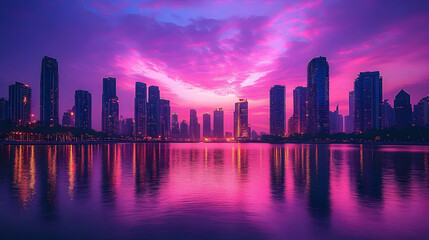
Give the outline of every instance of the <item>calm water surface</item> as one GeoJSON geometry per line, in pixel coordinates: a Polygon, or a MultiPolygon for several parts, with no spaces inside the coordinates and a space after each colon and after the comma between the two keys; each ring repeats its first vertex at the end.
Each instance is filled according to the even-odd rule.
{"type": "Polygon", "coordinates": [[[273,145],[267,144],[203,144],[133,144],[54,146],[0,146],[0,239],[77,239],[170,239],[345,239],[429,239],[429,146],[314,145],[300,144],[273,145]]]}

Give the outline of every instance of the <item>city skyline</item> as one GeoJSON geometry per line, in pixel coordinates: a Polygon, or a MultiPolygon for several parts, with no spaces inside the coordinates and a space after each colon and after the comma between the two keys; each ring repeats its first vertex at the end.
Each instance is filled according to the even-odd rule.
{"type": "MultiPolygon", "coordinates": [[[[228,104],[245,97],[251,105],[249,120],[254,130],[269,132],[269,125],[264,116],[269,114],[267,91],[274,85],[284,85],[286,89],[286,120],[291,117],[293,110],[292,91],[297,86],[304,86],[306,81],[305,69],[309,59],[318,56],[326,56],[332,68],[330,74],[330,112],[339,104],[341,114],[346,117],[348,110],[347,93],[353,89],[353,81],[361,71],[379,71],[383,76],[383,96],[393,104],[393,99],[401,88],[410,93],[412,105],[427,95],[425,85],[428,81],[426,44],[429,33],[422,20],[427,19],[423,5],[428,3],[408,3],[402,7],[408,11],[396,11],[403,3],[397,3],[393,6],[382,1],[375,3],[333,3],[321,2],[309,3],[255,2],[237,12],[221,11],[243,5],[236,1],[215,3],[203,2],[197,5],[188,3],[176,4],[161,1],[158,6],[152,5],[137,6],[127,1],[120,6],[116,4],[94,5],[90,3],[70,3],[66,11],[58,4],[48,3],[42,8],[36,4],[15,1],[5,3],[10,11],[2,13],[2,32],[8,33],[1,43],[2,55],[0,62],[2,69],[1,82],[6,86],[18,81],[31,85],[33,92],[33,113],[38,120],[40,113],[36,109],[39,105],[40,60],[45,54],[59,61],[60,115],[73,107],[74,93],[64,89],[84,89],[93,94],[93,128],[101,130],[101,116],[94,111],[101,108],[100,79],[107,76],[117,77],[117,95],[121,103],[132,103],[134,99],[134,82],[140,82],[161,87],[161,98],[167,97],[172,103],[171,110],[179,114],[179,122],[187,116],[190,106],[198,110],[198,116],[201,120],[203,112],[212,112],[214,108],[221,107],[225,110],[225,119],[231,119],[234,106],[228,104]],[[369,9],[383,9],[382,13],[372,14],[370,18],[355,22],[350,16],[369,9]],[[208,7],[218,14],[202,15],[208,7]],[[61,26],[68,26],[75,31],[61,31],[61,26]],[[81,21],[69,17],[79,15],[81,21]],[[24,11],[31,10],[32,14],[27,16],[24,11]]],[[[121,104],[120,114],[127,118],[134,116],[134,104],[121,104]]],[[[232,131],[232,121],[225,121],[225,131],[232,131]]],[[[0,96],[7,96],[7,90],[2,88],[0,96]]]]}

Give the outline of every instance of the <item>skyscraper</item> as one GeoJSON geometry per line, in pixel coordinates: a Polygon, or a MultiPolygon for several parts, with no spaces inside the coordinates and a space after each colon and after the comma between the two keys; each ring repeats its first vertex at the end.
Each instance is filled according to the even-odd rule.
{"type": "Polygon", "coordinates": [[[308,102],[308,132],[314,134],[320,133],[325,134],[329,134],[329,66],[326,57],[318,57],[313,59],[308,63],[307,74],[307,80],[308,102]]]}
{"type": "Polygon", "coordinates": [[[206,138],[210,138],[211,136],[211,117],[209,113],[204,113],[203,116],[203,137],[206,138]]]}
{"type": "Polygon", "coordinates": [[[75,127],[91,129],[92,127],[92,98],[91,94],[87,91],[81,90],[76,90],[75,93],[75,127]]]}
{"type": "Polygon", "coordinates": [[[58,63],[56,59],[44,56],[42,60],[41,72],[40,85],[40,117],[41,123],[45,126],[53,126],[59,124],[59,82],[58,63]]]}
{"type": "Polygon", "coordinates": [[[429,96],[422,98],[418,103],[417,105],[414,105],[415,125],[418,126],[425,127],[429,127],[429,96]]]}
{"type": "Polygon", "coordinates": [[[65,112],[64,112],[62,120],[62,126],[69,127],[75,127],[75,115],[74,110],[75,108],[73,106],[73,109],[70,109],[65,112]]]}
{"type": "Polygon", "coordinates": [[[222,108],[217,108],[214,110],[213,121],[213,137],[216,138],[220,139],[224,138],[224,112],[222,108]]]}
{"type": "Polygon", "coordinates": [[[147,88],[145,83],[137,82],[136,81],[135,90],[134,114],[135,118],[135,134],[138,136],[146,136],[147,134],[147,108],[146,110],[147,104],[147,88]]]}
{"type": "Polygon", "coordinates": [[[180,130],[181,138],[185,140],[186,138],[187,140],[189,136],[188,133],[188,125],[186,121],[184,119],[180,124],[180,130]]]}
{"type": "Polygon", "coordinates": [[[189,132],[189,138],[193,141],[199,141],[200,139],[200,128],[199,126],[197,114],[195,109],[191,109],[190,111],[190,115],[189,132]]]}
{"type": "Polygon", "coordinates": [[[180,132],[180,128],[178,118],[178,114],[175,112],[173,112],[172,115],[172,134],[179,134],[180,132]]]}
{"type": "Polygon", "coordinates": [[[307,132],[308,116],[307,110],[308,106],[308,94],[307,87],[306,87],[299,86],[294,89],[293,94],[293,107],[294,105],[293,111],[293,115],[296,119],[297,120],[292,120],[292,122],[296,121],[296,126],[295,128],[297,133],[298,133],[302,134],[307,132]]]}
{"type": "Polygon", "coordinates": [[[118,98],[116,94],[116,78],[109,77],[107,78],[103,78],[103,83],[102,106],[102,131],[109,134],[119,134],[119,102],[118,98]]]}
{"type": "Polygon", "coordinates": [[[171,134],[171,115],[170,102],[169,100],[161,99],[160,100],[160,122],[161,120],[160,129],[160,134],[163,139],[169,139],[171,134]]]}
{"type": "Polygon", "coordinates": [[[32,92],[30,87],[26,84],[21,83],[17,81],[15,84],[9,85],[9,101],[10,117],[11,121],[19,125],[28,124],[31,120],[31,96],[32,92]]]}
{"type": "Polygon", "coordinates": [[[283,136],[285,133],[285,86],[277,85],[276,85],[270,89],[270,134],[272,135],[283,136]]]}
{"type": "Polygon", "coordinates": [[[9,117],[10,108],[9,110],[9,101],[5,100],[5,98],[0,98],[0,120],[7,120],[11,119],[9,117]]]}
{"type": "Polygon", "coordinates": [[[330,134],[343,132],[343,117],[340,113],[339,115],[339,107],[337,104],[336,110],[333,112],[330,111],[330,134]]]}
{"type": "Polygon", "coordinates": [[[157,86],[150,86],[148,91],[148,95],[147,116],[147,135],[151,137],[152,138],[158,138],[160,134],[160,127],[161,123],[160,118],[160,94],[159,87],[157,86]]]}
{"type": "Polygon", "coordinates": [[[350,133],[354,132],[355,111],[355,95],[354,91],[350,91],[349,94],[349,113],[345,120],[345,131],[346,133],[350,133]]]}
{"type": "Polygon", "coordinates": [[[364,132],[370,129],[380,129],[382,120],[381,114],[382,96],[382,78],[377,70],[374,72],[361,72],[358,77],[354,82],[355,102],[355,132],[360,133],[364,132]]]}
{"type": "Polygon", "coordinates": [[[249,139],[250,136],[248,122],[248,103],[247,99],[239,99],[239,100],[236,104],[235,102],[234,121],[234,136],[235,140],[242,140],[249,139]]]}
{"type": "Polygon", "coordinates": [[[381,110],[382,118],[381,128],[389,128],[394,126],[395,124],[395,112],[391,105],[389,103],[387,99],[386,98],[382,104],[381,110]]]}
{"type": "Polygon", "coordinates": [[[400,91],[395,97],[394,103],[395,117],[395,127],[399,129],[404,129],[411,126],[412,120],[412,109],[410,101],[410,95],[406,92],[404,90],[400,90],[400,91]]]}

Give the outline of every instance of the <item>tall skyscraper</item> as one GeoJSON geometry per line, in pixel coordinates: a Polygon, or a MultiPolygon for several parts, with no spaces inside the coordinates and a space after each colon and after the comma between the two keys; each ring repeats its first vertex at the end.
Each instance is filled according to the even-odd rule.
{"type": "Polygon", "coordinates": [[[395,127],[399,129],[404,129],[411,126],[412,120],[412,109],[410,101],[410,95],[402,89],[395,97],[394,103],[395,117],[395,127]]]}
{"type": "Polygon", "coordinates": [[[308,106],[308,94],[307,87],[306,87],[299,86],[294,89],[293,94],[293,107],[294,105],[293,112],[293,117],[297,118],[296,119],[291,121],[295,121],[296,127],[295,126],[296,132],[302,134],[307,132],[308,116],[307,110],[308,106]]]}
{"type": "Polygon", "coordinates": [[[188,125],[186,121],[184,119],[180,124],[180,128],[181,138],[184,139],[188,139],[189,136],[188,131],[189,133],[188,129],[188,125]]]}
{"type": "Polygon", "coordinates": [[[199,141],[200,139],[200,129],[198,121],[197,113],[195,109],[191,109],[190,111],[190,115],[189,132],[189,136],[192,141],[199,141]]]}
{"type": "Polygon", "coordinates": [[[75,127],[75,107],[72,108],[74,109],[70,109],[65,112],[64,112],[62,120],[62,126],[69,127],[75,127]]]}
{"type": "Polygon", "coordinates": [[[9,101],[5,100],[5,98],[0,98],[0,120],[7,120],[11,119],[9,117],[10,108],[9,110],[9,101]]]}
{"type": "Polygon", "coordinates": [[[272,135],[283,136],[285,133],[285,120],[286,116],[285,111],[285,86],[277,85],[276,85],[270,89],[270,134],[272,135]]]}
{"type": "Polygon", "coordinates": [[[44,56],[42,60],[41,72],[40,85],[40,117],[41,123],[45,126],[53,126],[59,124],[59,82],[58,63],[56,59],[44,56]]]}
{"type": "Polygon", "coordinates": [[[135,118],[135,134],[138,136],[146,136],[147,134],[147,108],[146,110],[147,104],[147,88],[145,83],[137,82],[136,81],[135,90],[134,114],[135,118]]]}
{"type": "Polygon", "coordinates": [[[394,110],[390,104],[389,103],[387,99],[386,98],[382,104],[381,110],[382,118],[381,128],[389,128],[394,126],[395,124],[395,114],[394,110]]]}
{"type": "Polygon", "coordinates": [[[171,117],[170,100],[160,99],[160,122],[161,120],[160,129],[160,134],[163,139],[169,139],[171,134],[171,117]]]}
{"type": "Polygon", "coordinates": [[[345,131],[346,133],[350,133],[354,132],[355,111],[355,95],[354,91],[350,91],[349,94],[349,113],[347,117],[346,115],[345,122],[345,131]]]}
{"type": "Polygon", "coordinates": [[[418,103],[417,105],[414,105],[414,109],[415,123],[416,126],[425,127],[429,127],[429,96],[422,98],[418,103]]]}
{"type": "Polygon", "coordinates": [[[172,134],[175,135],[180,133],[180,128],[179,124],[178,115],[176,112],[173,112],[172,115],[172,134]]]}
{"type": "Polygon", "coordinates": [[[210,138],[211,136],[211,117],[209,113],[204,113],[203,116],[203,137],[206,138],[210,138]]]}
{"type": "Polygon", "coordinates": [[[239,99],[239,100],[236,104],[235,102],[234,121],[234,138],[237,140],[242,140],[249,139],[250,136],[248,122],[248,103],[247,99],[239,99]]]}
{"type": "Polygon", "coordinates": [[[358,77],[354,82],[355,102],[355,133],[361,133],[366,131],[370,129],[380,129],[382,120],[381,111],[382,99],[382,78],[377,70],[374,72],[361,72],[358,77]]]}
{"type": "Polygon", "coordinates": [[[87,91],[81,90],[76,90],[75,93],[75,127],[91,129],[92,127],[92,98],[91,94],[87,91]]]}
{"type": "Polygon", "coordinates": [[[103,78],[103,83],[102,106],[102,131],[109,134],[119,134],[119,102],[118,98],[116,94],[116,78],[109,77],[107,78],[103,78]]]}
{"type": "Polygon", "coordinates": [[[213,137],[216,138],[220,139],[224,138],[224,112],[222,108],[217,108],[214,110],[213,121],[213,137]]]}
{"type": "Polygon", "coordinates": [[[329,134],[329,66],[326,57],[318,57],[313,59],[308,63],[307,74],[307,80],[308,102],[308,132],[314,134],[319,134],[317,133],[325,134],[329,134]]]}
{"type": "Polygon", "coordinates": [[[148,101],[147,110],[148,114],[147,115],[147,135],[151,137],[152,138],[158,138],[160,134],[160,127],[161,123],[160,118],[160,94],[159,87],[157,86],[150,86],[148,92],[148,101]]]}
{"type": "Polygon", "coordinates": [[[17,81],[15,84],[9,85],[9,101],[10,117],[11,121],[19,125],[28,124],[31,120],[31,96],[32,92],[30,87],[26,84],[21,83],[17,81]]]}

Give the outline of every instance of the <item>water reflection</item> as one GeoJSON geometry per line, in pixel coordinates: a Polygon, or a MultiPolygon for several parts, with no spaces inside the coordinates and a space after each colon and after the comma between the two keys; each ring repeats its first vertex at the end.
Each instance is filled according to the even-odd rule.
{"type": "MultiPolygon", "coordinates": [[[[100,237],[106,237],[100,222],[89,220],[92,216],[103,215],[103,223],[108,225],[122,238],[138,238],[137,230],[148,229],[165,237],[177,232],[183,233],[189,231],[201,237],[210,232],[225,231],[234,238],[242,238],[244,230],[250,230],[260,238],[275,238],[286,235],[298,238],[314,237],[320,234],[329,237],[353,237],[352,233],[362,237],[379,238],[419,237],[429,232],[423,225],[429,218],[429,146],[398,146],[289,144],[283,145],[251,144],[164,144],[135,143],[131,144],[17,146],[0,146],[0,190],[0,209],[5,209],[0,218],[0,224],[6,222],[9,215],[30,222],[46,221],[57,225],[60,237],[65,219],[79,219],[100,237]],[[282,227],[282,223],[300,225],[306,232],[282,227]],[[11,204],[19,205],[19,209],[7,207],[11,204]]],[[[17,229],[20,222],[7,222],[17,229]]]]}

